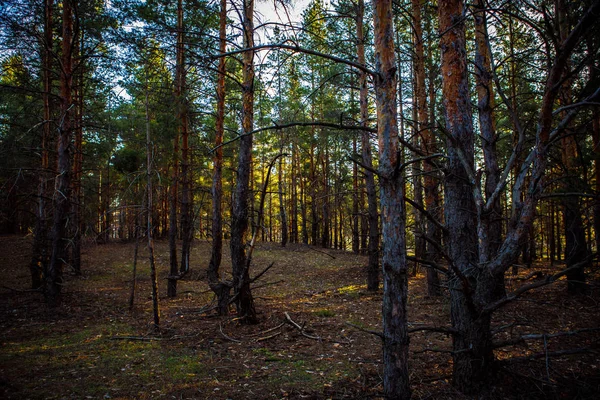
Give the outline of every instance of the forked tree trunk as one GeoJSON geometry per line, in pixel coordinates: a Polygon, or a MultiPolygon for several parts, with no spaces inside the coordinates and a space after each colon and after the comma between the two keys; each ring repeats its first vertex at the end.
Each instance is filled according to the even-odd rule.
{"type": "MultiPolygon", "coordinates": [[[[224,131],[225,103],[225,78],[226,68],[225,57],[221,57],[219,61],[217,83],[217,111],[215,131],[215,143],[216,149],[214,153],[213,162],[214,168],[213,173],[212,190],[212,237],[211,256],[207,272],[208,283],[217,297],[218,306],[217,309],[219,315],[227,315],[229,312],[230,295],[231,285],[221,282],[219,271],[221,265],[223,240],[222,223],[222,179],[223,151],[222,146],[224,131]]],[[[220,53],[223,54],[226,50],[226,21],[227,17],[226,12],[226,0],[220,0],[220,23],[219,27],[220,47],[220,53]]]]}
{"type": "Polygon", "coordinates": [[[73,130],[72,90],[73,46],[73,5],[71,0],[65,0],[63,4],[62,49],[62,72],[60,76],[60,121],[58,129],[57,158],[57,174],[53,199],[54,216],[51,234],[52,247],[50,260],[45,274],[45,293],[47,301],[50,307],[55,307],[59,305],[59,297],[61,289],[63,270],[67,256],[67,249],[68,241],[66,237],[66,227],[68,223],[68,215],[70,207],[71,191],[71,153],[70,148],[73,130]]]}
{"type": "MultiPolygon", "coordinates": [[[[253,130],[254,90],[254,67],[253,63],[254,51],[249,50],[243,53],[243,72],[242,95],[243,106],[242,115],[242,129],[244,134],[240,139],[237,174],[237,179],[233,201],[230,247],[231,251],[234,293],[236,307],[240,322],[246,324],[253,324],[257,322],[255,307],[250,287],[250,280],[245,248],[245,237],[248,226],[248,211],[250,190],[249,186],[252,157],[252,149],[253,135],[247,134],[253,130]]],[[[254,45],[253,35],[254,31],[253,20],[254,0],[244,0],[243,15],[243,22],[244,48],[251,49],[254,45]]]]}
{"type": "MultiPolygon", "coordinates": [[[[491,66],[491,53],[487,29],[487,21],[484,0],[477,0],[475,6],[475,37],[476,41],[475,68],[476,87],[478,98],[477,104],[480,130],[485,167],[485,193],[486,199],[491,198],[500,180],[500,172],[496,147],[497,138],[494,111],[495,105],[491,66]]],[[[479,251],[480,257],[479,261],[483,264],[487,263],[498,253],[502,240],[502,208],[499,195],[492,205],[490,212],[480,215],[480,222],[481,226],[479,239],[481,248],[479,251]]],[[[499,280],[495,293],[495,297],[499,298],[505,295],[504,276],[498,276],[499,280]]]]}
{"type": "Polygon", "coordinates": [[[467,67],[465,29],[463,14],[464,6],[462,0],[443,0],[438,4],[441,38],[440,43],[442,59],[441,69],[443,81],[443,100],[445,111],[446,127],[449,137],[447,141],[448,153],[445,196],[445,222],[448,229],[448,253],[454,265],[450,272],[448,284],[451,300],[451,318],[453,327],[461,333],[453,338],[453,383],[461,392],[469,394],[479,392],[490,374],[493,360],[489,315],[482,315],[481,310],[488,300],[486,297],[493,278],[482,272],[478,257],[477,222],[473,188],[464,165],[461,161],[461,153],[469,167],[474,166],[474,142],[467,67]]]}
{"type": "Polygon", "coordinates": [[[392,0],[373,0],[373,7],[376,74],[374,80],[376,94],[379,149],[379,170],[381,178],[381,199],[383,246],[383,279],[384,283],[383,306],[383,350],[384,372],[383,381],[385,397],[397,399],[407,399],[411,397],[408,368],[408,339],[406,305],[408,288],[405,237],[404,181],[403,174],[398,169],[399,164],[396,83],[397,66],[395,60],[392,8],[392,0]]]}
{"type": "MultiPolygon", "coordinates": [[[[361,144],[362,162],[367,167],[364,171],[366,186],[368,209],[369,237],[368,247],[367,288],[370,291],[377,291],[379,287],[379,223],[377,201],[376,186],[373,172],[368,169],[372,167],[372,159],[370,137],[370,133],[365,129],[361,134],[362,139],[361,144]]],[[[358,0],[358,5],[356,21],[357,29],[357,55],[358,63],[366,66],[365,55],[364,16],[365,5],[363,0],[358,0]]],[[[368,109],[368,98],[367,77],[366,72],[360,71],[359,79],[360,99],[360,122],[362,127],[367,128],[369,114],[368,109]]]]}

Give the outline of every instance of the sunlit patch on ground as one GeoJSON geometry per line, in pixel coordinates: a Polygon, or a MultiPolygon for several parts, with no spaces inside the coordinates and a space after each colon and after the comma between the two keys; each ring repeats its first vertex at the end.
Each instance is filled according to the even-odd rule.
{"type": "MultiPolygon", "coordinates": [[[[28,288],[29,238],[0,237],[0,273],[6,278],[0,291],[0,398],[13,399],[35,398],[189,399],[346,399],[381,398],[381,341],[364,330],[380,331],[381,293],[369,293],[365,287],[367,258],[346,252],[290,244],[284,249],[276,244],[258,243],[251,272],[252,277],[274,262],[273,268],[255,284],[256,306],[261,323],[254,326],[238,326],[234,315],[222,318],[203,311],[213,298],[204,278],[210,252],[209,242],[196,241],[192,250],[192,272],[178,283],[178,298],[166,298],[167,243],[157,242],[162,327],[159,336],[153,332],[147,256],[143,247],[140,252],[135,305],[130,311],[128,305],[132,276],[133,244],[86,245],[82,278],[67,275],[63,305],[57,310],[47,310],[40,293],[14,291],[28,288]],[[283,322],[287,313],[304,331],[283,322]]],[[[594,354],[581,354],[559,359],[541,359],[502,370],[491,398],[591,398],[600,391],[599,364],[594,354]]],[[[600,325],[598,294],[581,298],[567,298],[561,282],[506,308],[493,322],[495,327],[506,327],[494,337],[503,341],[516,334],[550,332],[600,325]]],[[[415,399],[463,399],[451,386],[451,342],[445,334],[418,332],[411,337],[410,373],[415,399]]],[[[450,304],[447,297],[427,298],[424,274],[421,270],[409,280],[409,320],[412,326],[427,325],[448,326],[450,304]]],[[[548,352],[580,346],[598,350],[598,332],[546,341],[548,352]]],[[[496,357],[503,361],[546,351],[541,341],[497,350],[496,357]]],[[[222,269],[226,278],[229,259],[225,252],[222,269]]],[[[511,276],[509,287],[518,287],[522,282],[511,276]]]]}

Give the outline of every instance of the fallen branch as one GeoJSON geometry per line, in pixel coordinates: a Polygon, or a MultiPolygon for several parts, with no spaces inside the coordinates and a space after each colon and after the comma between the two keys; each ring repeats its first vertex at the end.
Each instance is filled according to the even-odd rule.
{"type": "Polygon", "coordinates": [[[274,285],[280,283],[285,282],[285,280],[278,280],[280,281],[267,282],[263,284],[252,287],[251,290],[253,290],[267,286],[272,285],[274,285]]]}
{"type": "Polygon", "coordinates": [[[526,342],[528,340],[541,340],[539,339],[547,340],[547,339],[565,336],[573,336],[588,332],[592,332],[599,331],[600,327],[594,328],[586,328],[578,330],[570,331],[558,332],[550,334],[530,334],[521,336],[517,338],[511,339],[506,341],[493,344],[493,348],[499,348],[518,344],[526,342]]]}
{"type": "Polygon", "coordinates": [[[257,280],[262,276],[274,266],[274,262],[273,262],[268,266],[263,270],[263,271],[258,274],[253,278],[250,281],[250,283],[254,283],[257,280]]]}
{"type": "Polygon", "coordinates": [[[380,337],[383,341],[384,337],[383,333],[379,331],[371,330],[361,327],[348,321],[345,321],[346,325],[350,326],[363,332],[371,334],[380,337]]]}
{"type": "Polygon", "coordinates": [[[520,362],[527,361],[531,361],[536,359],[561,356],[565,355],[569,355],[585,353],[594,352],[594,351],[588,348],[579,348],[575,349],[562,350],[551,352],[544,352],[533,354],[529,356],[511,358],[497,361],[501,366],[514,364],[520,362]]]}
{"type": "Polygon", "coordinates": [[[422,326],[418,327],[409,328],[407,333],[412,333],[422,331],[432,332],[443,333],[447,335],[459,335],[459,331],[450,327],[427,326],[422,326]]]}
{"type": "Polygon", "coordinates": [[[223,324],[219,323],[219,328],[220,332],[224,338],[230,341],[237,343],[241,343],[243,342],[239,340],[231,337],[227,335],[223,332],[222,325],[223,324]]]}
{"type": "Polygon", "coordinates": [[[2,285],[3,288],[16,292],[23,293],[42,292],[42,289],[17,289],[9,287],[5,285],[2,285]]]}
{"type": "Polygon", "coordinates": [[[324,254],[332,258],[332,259],[336,259],[336,257],[328,253],[314,248],[310,246],[307,246],[310,250],[324,254]]]}
{"type": "Polygon", "coordinates": [[[275,327],[269,329],[265,331],[262,331],[248,336],[252,337],[256,336],[260,336],[264,335],[281,328],[281,327],[286,324],[283,321],[282,323],[275,327]]]}
{"type": "Polygon", "coordinates": [[[594,254],[587,257],[582,261],[553,275],[547,276],[546,278],[520,287],[512,293],[488,305],[483,311],[483,313],[491,313],[503,306],[517,299],[525,293],[537,288],[549,285],[553,283],[570,272],[582,268],[594,259],[598,254],[594,254]]]}
{"type": "Polygon", "coordinates": [[[265,337],[258,338],[256,341],[258,342],[268,340],[277,336],[283,333],[280,331],[265,337]]]}
{"type": "Polygon", "coordinates": [[[164,338],[152,337],[146,337],[126,336],[114,336],[109,338],[111,339],[109,340],[122,340],[143,341],[159,341],[164,340],[164,338]]]}
{"type": "Polygon", "coordinates": [[[311,339],[321,341],[321,337],[317,336],[310,335],[305,332],[305,328],[294,321],[292,319],[288,313],[284,312],[285,317],[285,321],[291,325],[295,328],[304,336],[311,339]]]}

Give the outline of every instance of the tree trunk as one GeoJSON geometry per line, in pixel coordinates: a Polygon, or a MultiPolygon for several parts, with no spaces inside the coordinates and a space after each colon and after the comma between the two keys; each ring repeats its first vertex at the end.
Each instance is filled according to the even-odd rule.
{"type": "Polygon", "coordinates": [[[31,276],[31,285],[32,289],[39,289],[43,287],[43,272],[47,270],[48,266],[48,236],[47,227],[48,219],[46,207],[47,186],[49,162],[48,151],[48,147],[51,136],[51,121],[50,96],[52,77],[51,71],[52,65],[52,45],[53,41],[52,24],[53,4],[53,0],[45,0],[44,17],[44,37],[42,53],[43,55],[43,68],[41,73],[43,80],[43,103],[44,121],[42,133],[41,148],[41,160],[38,186],[37,211],[32,250],[32,258],[30,266],[31,276]]]}
{"type": "MultiPolygon", "coordinates": [[[[565,239],[565,259],[567,268],[580,264],[587,258],[588,252],[585,231],[581,215],[582,215],[579,197],[575,196],[568,196],[563,199],[565,239]]],[[[585,192],[584,184],[581,180],[581,165],[575,135],[564,135],[561,141],[562,160],[564,169],[563,188],[564,192],[585,192]]],[[[579,294],[587,292],[585,268],[589,265],[582,265],[567,274],[567,289],[570,294],[579,294]]],[[[570,31],[567,5],[564,0],[557,0],[556,5],[561,42],[566,39],[570,31]]],[[[560,97],[562,106],[569,105],[572,101],[572,78],[564,79],[560,97]]],[[[568,72],[569,63],[566,62],[564,74],[568,72]]],[[[563,117],[567,116],[565,111],[563,117]]]]}
{"type": "Polygon", "coordinates": [[[176,92],[178,111],[179,129],[182,140],[181,157],[181,181],[182,191],[181,195],[180,224],[182,235],[181,263],[179,270],[180,275],[186,274],[190,268],[190,250],[193,237],[192,214],[192,196],[190,172],[189,137],[188,118],[187,95],[187,75],[185,64],[184,14],[183,11],[182,0],[178,0],[178,18],[177,63],[176,67],[178,76],[177,83],[176,92]]]}
{"type": "MultiPolygon", "coordinates": [[[[379,287],[379,223],[377,203],[376,186],[373,172],[368,169],[372,167],[372,159],[370,137],[370,133],[364,129],[361,134],[362,139],[361,144],[362,160],[363,164],[367,167],[364,171],[366,186],[368,209],[369,239],[368,245],[367,288],[370,291],[377,291],[379,287]]],[[[359,0],[358,5],[356,21],[357,29],[357,55],[358,63],[366,66],[365,57],[364,16],[365,7],[363,0],[359,0]]],[[[359,80],[360,122],[362,127],[367,127],[369,114],[368,109],[368,97],[367,76],[364,71],[360,71],[359,80]]]]}
{"type": "MultiPolygon", "coordinates": [[[[279,211],[281,222],[281,246],[284,247],[287,245],[288,239],[288,231],[287,216],[285,207],[284,196],[284,190],[283,159],[279,159],[278,178],[279,204],[279,211]]],[[[282,150],[283,152],[283,145],[282,150]]]]}
{"type": "Polygon", "coordinates": [[[477,222],[473,188],[464,165],[461,161],[461,153],[470,168],[474,167],[474,141],[469,90],[466,51],[465,29],[462,0],[444,0],[439,3],[440,32],[444,32],[440,41],[442,60],[441,69],[443,81],[443,101],[445,109],[446,128],[449,136],[447,141],[448,153],[445,196],[445,222],[449,229],[448,236],[448,253],[453,263],[448,282],[451,299],[451,313],[452,325],[460,333],[453,337],[453,383],[462,393],[475,394],[481,391],[491,371],[493,356],[491,345],[490,316],[480,312],[487,300],[486,296],[494,285],[492,277],[482,272],[478,257],[477,222]]]}
{"type": "MultiPolygon", "coordinates": [[[[478,98],[477,104],[480,130],[485,167],[485,198],[491,198],[500,180],[500,172],[496,147],[497,140],[494,111],[495,105],[491,66],[491,54],[489,44],[485,6],[483,0],[477,0],[475,6],[475,37],[476,41],[475,68],[476,87],[478,98]]],[[[480,231],[479,240],[481,248],[479,252],[480,256],[479,262],[486,264],[498,253],[502,240],[502,208],[499,195],[494,202],[489,212],[480,215],[480,223],[483,229],[480,231]]],[[[495,295],[498,299],[505,295],[504,278],[500,276],[495,295]]]]}
{"type": "Polygon", "coordinates": [[[408,362],[408,342],[406,304],[408,291],[405,240],[404,180],[403,175],[398,169],[398,137],[396,83],[396,75],[397,67],[395,62],[392,5],[391,0],[373,0],[374,29],[376,74],[374,80],[376,94],[379,148],[379,170],[381,178],[381,197],[383,248],[383,278],[384,284],[383,307],[383,350],[384,372],[383,382],[385,397],[397,399],[409,399],[411,395],[409,383],[408,362]]]}
{"type": "MultiPolygon", "coordinates": [[[[250,50],[243,53],[243,72],[242,95],[243,102],[242,119],[242,127],[244,135],[240,140],[237,175],[237,181],[233,201],[230,248],[231,252],[234,292],[235,290],[237,312],[241,323],[254,325],[257,321],[253,298],[250,288],[250,281],[245,249],[245,236],[248,226],[248,209],[250,189],[249,185],[252,156],[252,146],[253,136],[247,133],[252,131],[253,127],[254,93],[254,68],[253,63],[254,51],[250,50]]],[[[244,0],[243,21],[244,47],[248,49],[254,47],[253,32],[254,34],[253,18],[254,0],[244,0]]]]}
{"type": "MultiPolygon", "coordinates": [[[[412,9],[414,32],[414,43],[415,51],[414,62],[417,117],[416,124],[419,135],[422,139],[421,148],[428,155],[434,154],[438,151],[434,135],[430,126],[425,79],[425,59],[423,42],[422,21],[421,14],[422,0],[412,0],[412,9]]],[[[432,164],[426,161],[423,164],[423,187],[425,195],[425,207],[428,212],[439,221],[439,193],[438,184],[432,164]]],[[[427,290],[429,296],[440,296],[439,276],[436,270],[432,268],[427,268],[427,290]]],[[[422,222],[425,235],[431,240],[441,244],[441,236],[437,225],[430,221],[422,222]]],[[[437,249],[428,242],[425,246],[424,258],[435,262],[439,257],[437,249]]],[[[414,201],[419,202],[416,195],[414,201]]]]}
{"type": "Polygon", "coordinates": [[[146,212],[147,222],[147,244],[149,255],[151,286],[151,290],[153,309],[153,316],[154,328],[157,332],[160,327],[160,316],[158,292],[158,283],[156,269],[154,252],[153,225],[153,202],[152,179],[152,145],[150,133],[149,93],[148,80],[148,76],[146,76],[145,110],[146,126],[146,171],[147,187],[146,212]]]}
{"type": "MultiPolygon", "coordinates": [[[[353,163],[352,178],[353,185],[352,206],[352,218],[351,222],[352,240],[352,251],[358,255],[360,248],[359,221],[359,196],[358,173],[358,165],[355,163],[353,163]]],[[[356,137],[353,137],[352,147],[354,156],[358,154],[357,143],[356,137]]],[[[359,45],[360,47],[360,40],[359,45]]]]}
{"type": "MultiPolygon", "coordinates": [[[[82,206],[83,202],[82,189],[83,155],[83,118],[84,96],[84,66],[80,60],[77,77],[77,84],[75,88],[75,100],[76,104],[75,111],[75,123],[74,130],[75,134],[73,164],[73,188],[72,219],[71,224],[73,233],[71,265],[75,274],[81,275],[81,253],[82,231],[82,206]]],[[[80,27],[80,33],[79,46],[73,49],[78,49],[79,53],[76,57],[81,58],[84,52],[84,37],[83,32],[80,27]]]]}
{"type": "MultiPolygon", "coordinates": [[[[213,162],[214,167],[211,194],[212,192],[212,235],[211,258],[209,262],[207,273],[208,282],[217,297],[217,310],[219,315],[229,315],[229,310],[230,294],[231,286],[220,281],[219,269],[221,264],[223,240],[222,223],[222,180],[223,150],[221,146],[223,141],[224,129],[225,107],[225,78],[226,68],[225,57],[221,57],[219,61],[217,83],[217,110],[215,132],[215,143],[216,149],[214,153],[213,162]]],[[[220,22],[219,29],[220,51],[222,55],[226,50],[226,0],[221,0],[220,5],[220,22]]]]}
{"type": "Polygon", "coordinates": [[[65,0],[63,4],[62,72],[60,76],[60,105],[61,121],[58,128],[59,132],[57,147],[57,174],[53,199],[54,216],[51,235],[52,245],[51,257],[45,274],[45,295],[50,307],[55,307],[59,305],[63,271],[67,254],[66,226],[68,225],[68,215],[70,207],[71,191],[71,155],[70,148],[73,131],[73,113],[72,109],[73,47],[74,40],[73,31],[73,5],[71,0],[65,0]]]}

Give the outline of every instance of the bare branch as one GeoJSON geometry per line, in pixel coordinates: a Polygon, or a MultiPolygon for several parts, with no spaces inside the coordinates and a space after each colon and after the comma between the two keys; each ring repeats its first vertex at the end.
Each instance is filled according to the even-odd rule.
{"type": "Polygon", "coordinates": [[[505,305],[517,299],[525,293],[537,288],[552,284],[560,278],[573,271],[581,268],[595,258],[598,254],[592,254],[582,261],[553,275],[548,276],[544,279],[522,286],[510,294],[490,304],[484,308],[483,313],[490,313],[495,311],[505,305]]]}
{"type": "Polygon", "coordinates": [[[517,338],[512,339],[502,342],[494,343],[493,346],[495,348],[499,348],[518,344],[526,342],[528,340],[544,340],[558,337],[569,336],[573,336],[588,332],[592,332],[599,331],[600,327],[594,328],[587,328],[571,331],[558,332],[550,334],[529,334],[521,336],[517,338]]]}
{"type": "Polygon", "coordinates": [[[384,335],[383,332],[366,329],[359,326],[350,322],[346,321],[346,325],[350,326],[363,332],[374,335],[379,337],[383,340],[384,339],[384,335]]]}
{"type": "Polygon", "coordinates": [[[214,55],[211,58],[215,59],[234,55],[250,51],[254,51],[268,49],[280,49],[289,50],[300,53],[308,54],[330,60],[336,63],[344,64],[350,66],[366,73],[372,76],[376,75],[376,73],[362,64],[350,61],[339,57],[309,49],[303,48],[296,44],[290,45],[285,42],[293,42],[289,39],[279,44],[265,44],[256,46],[214,55]]]}

